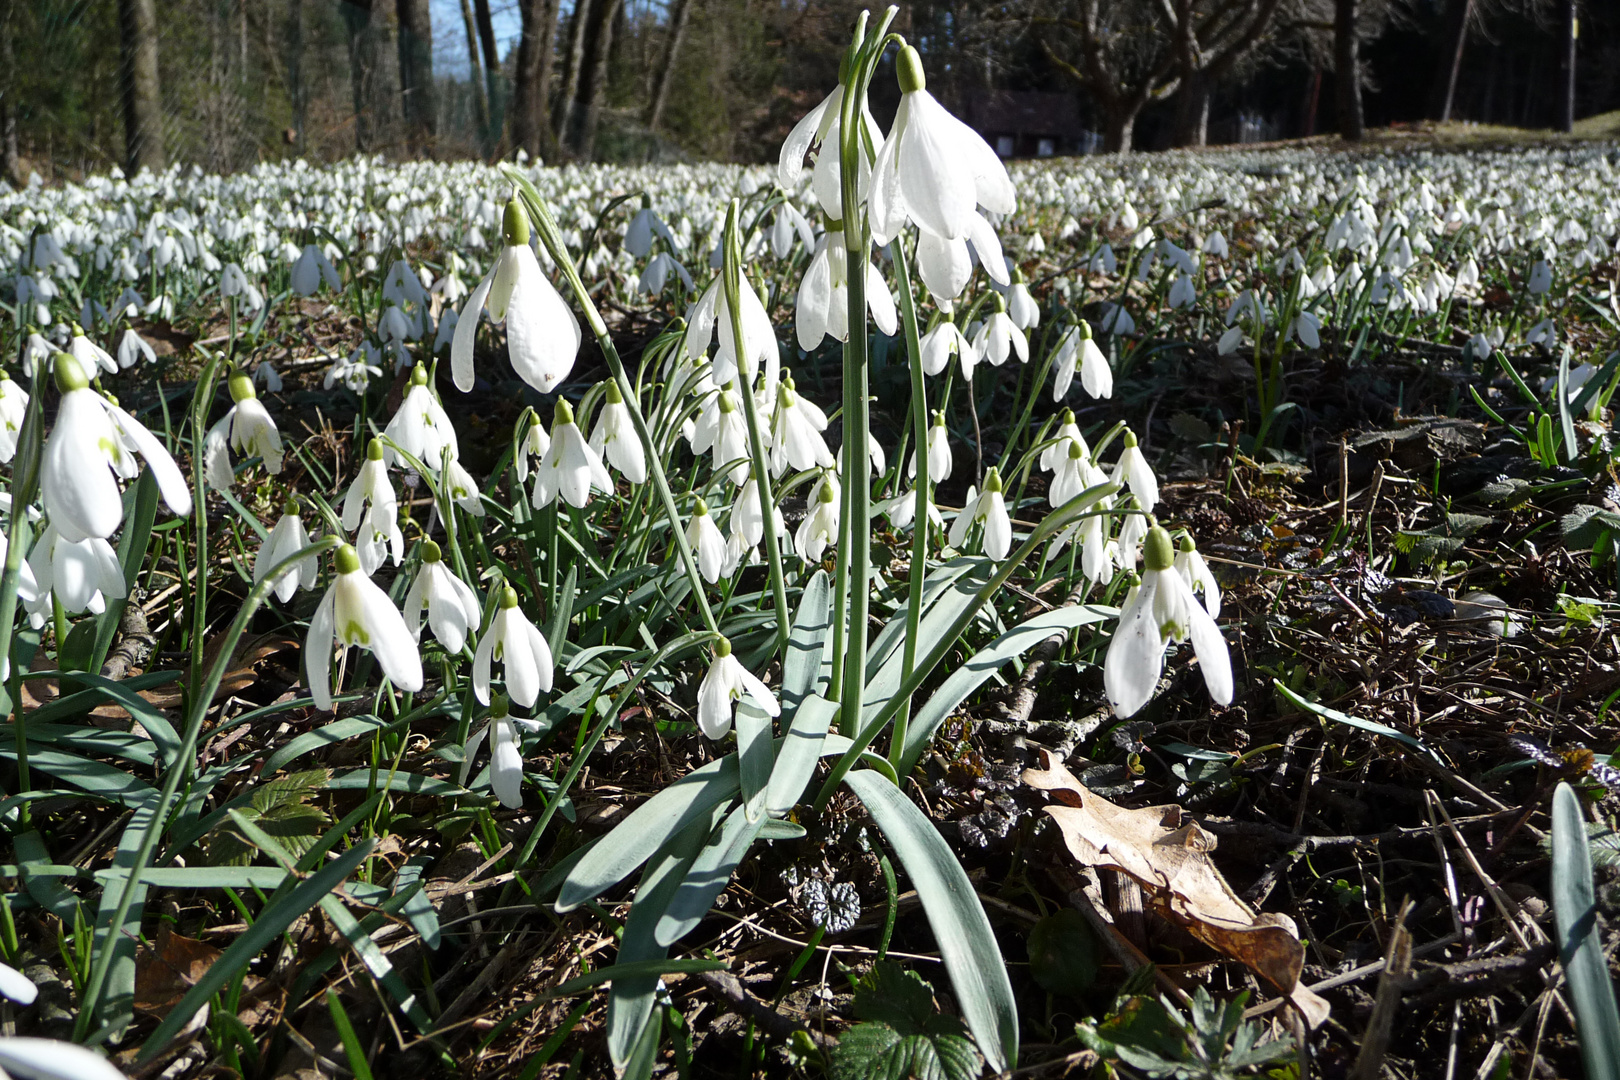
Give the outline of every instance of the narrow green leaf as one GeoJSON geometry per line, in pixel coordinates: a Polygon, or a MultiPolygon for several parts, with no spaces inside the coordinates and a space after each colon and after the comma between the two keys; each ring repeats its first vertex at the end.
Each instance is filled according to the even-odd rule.
{"type": "Polygon", "coordinates": [[[783,716],[791,716],[805,697],[812,693],[819,693],[830,671],[830,662],[824,661],[830,645],[832,584],[830,576],[823,570],[817,570],[805,586],[784,658],[781,691],[781,703],[783,716]]]}
{"type": "Polygon", "coordinates": [[[1577,793],[1566,783],[1559,783],[1554,793],[1552,813],[1552,872],[1551,889],[1561,962],[1569,980],[1582,1056],[1588,1080],[1620,1076],[1620,1016],[1597,922],[1593,872],[1584,817],[1577,793]]]}
{"type": "Polygon", "coordinates": [[[746,804],[736,808],[693,861],[683,880],[657,924],[654,936],[659,945],[669,947],[698,925],[708,913],[715,899],[725,888],[763,825],[763,817],[749,816],[746,804]]]}
{"type": "Polygon", "coordinates": [[[373,1080],[373,1076],[363,1047],[340,999],[334,990],[328,989],[326,993],[326,1000],[331,1018],[344,1048],[348,1065],[356,1080],[373,1080]]]}
{"type": "Polygon", "coordinates": [[[261,779],[272,775],[303,755],[325,747],[347,742],[361,736],[368,735],[380,729],[385,731],[393,726],[372,714],[339,719],[290,740],[270,755],[258,774],[261,779]]]}
{"type": "Polygon", "coordinates": [[[1305,711],[1359,729],[1391,738],[1423,754],[1438,764],[1444,764],[1438,756],[1424,744],[1414,737],[1382,724],[1368,720],[1360,719],[1308,700],[1296,694],[1280,681],[1274,679],[1273,684],[1286,700],[1305,711]]]}
{"type": "Polygon", "coordinates": [[[783,740],[770,781],[767,797],[767,811],[774,815],[786,814],[801,800],[812,777],[828,731],[840,707],[817,694],[804,698],[793,713],[792,725],[783,740]]]}

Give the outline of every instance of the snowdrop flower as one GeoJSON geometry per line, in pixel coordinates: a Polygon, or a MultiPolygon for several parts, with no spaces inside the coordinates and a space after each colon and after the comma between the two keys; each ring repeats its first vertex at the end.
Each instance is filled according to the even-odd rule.
{"type": "Polygon", "coordinates": [[[810,495],[808,503],[811,508],[796,533],[795,544],[802,560],[808,565],[819,563],[828,546],[837,543],[841,510],[841,488],[836,475],[829,471],[822,473],[810,495]]]}
{"type": "Polygon", "coordinates": [[[115,552],[107,540],[97,536],[75,541],[64,538],[53,523],[46,527],[29,556],[26,564],[30,572],[19,586],[19,596],[26,600],[39,601],[53,595],[67,614],[76,614],[87,610],[98,614],[105,610],[105,601],[126,596],[126,582],[115,552]]]}
{"type": "Polygon", "coordinates": [[[771,430],[770,467],[773,475],[780,476],[790,464],[796,470],[806,470],[817,467],[833,468],[835,461],[820,433],[828,427],[827,419],[820,409],[797,393],[792,378],[787,376],[780,384],[777,391],[777,407],[771,430]]]}
{"type": "Polygon", "coordinates": [[[225,265],[220,277],[219,290],[221,296],[227,298],[239,296],[249,311],[256,312],[264,306],[264,297],[248,277],[241,267],[233,262],[225,265]]]}
{"type": "Polygon", "coordinates": [[[1144,513],[1151,512],[1159,498],[1158,484],[1152,469],[1139,447],[1137,437],[1128,429],[1123,436],[1124,447],[1112,473],[1111,482],[1130,489],[1144,513]]]}
{"type": "Polygon", "coordinates": [[[79,325],[74,324],[68,351],[80,364],[87,373],[95,371],[98,367],[108,374],[116,374],[120,369],[117,361],[103,349],[88,338],[79,325]]]}
{"type": "Polygon", "coordinates": [[[747,478],[749,453],[746,420],[738,406],[736,395],[731,391],[734,383],[711,397],[693,427],[691,442],[694,455],[712,451],[714,469],[718,471],[727,464],[734,463],[728,475],[733,484],[740,484],[747,478]]]}
{"type": "Polygon", "coordinates": [[[686,291],[691,292],[696,286],[690,274],[682,264],[667,252],[658,252],[650,261],[638,279],[637,291],[643,295],[654,296],[662,294],[672,273],[676,275],[682,283],[686,291]]]}
{"type": "Polygon", "coordinates": [[[441,477],[444,492],[455,504],[474,517],[482,517],[485,513],[478,483],[456,458],[451,457],[441,477]]]}
{"type": "Polygon", "coordinates": [[[335,267],[318,245],[310,244],[304,247],[292,266],[290,278],[291,290],[299,296],[310,296],[319,289],[323,281],[331,292],[342,292],[342,281],[335,267]]]}
{"type": "Polygon", "coordinates": [[[958,297],[971,279],[975,255],[993,282],[1002,288],[1011,284],[1001,243],[994,229],[976,210],[968,219],[965,236],[954,239],[941,238],[925,230],[919,230],[916,257],[919,275],[931,294],[938,300],[948,302],[958,297]]]}
{"type": "MultiPolygon", "coordinates": [[[[290,500],[285,504],[283,513],[261,545],[253,564],[253,582],[258,585],[274,566],[313,543],[301,521],[297,502],[290,500]]],[[[273,593],[283,603],[288,603],[299,587],[308,590],[315,588],[319,573],[318,556],[311,555],[296,562],[273,583],[273,593]]]]}
{"type": "MultiPolygon", "coordinates": [[[[739,490],[731,511],[727,527],[732,537],[741,538],[744,546],[751,549],[760,543],[764,535],[764,515],[758,483],[751,470],[748,478],[739,490]]],[[[780,538],[785,531],[784,520],[779,508],[773,506],[772,510],[776,534],[780,538]]]]}
{"type": "Polygon", "coordinates": [[[490,271],[475,287],[461,311],[452,342],[451,357],[454,383],[463,393],[474,385],[473,351],[479,314],[487,307],[492,321],[506,325],[509,358],[519,377],[544,395],[552,392],[571,371],[580,345],[581,333],[577,318],[541,269],[529,242],[530,231],[527,214],[516,196],[506,205],[504,221],[505,242],[490,271]]]}
{"type": "Polygon", "coordinates": [[[1221,592],[1217,582],[1190,535],[1183,532],[1174,561],[1174,568],[1193,593],[1203,593],[1203,605],[1213,619],[1220,616],[1221,605],[1221,592]]]}
{"type": "Polygon", "coordinates": [[[718,330],[718,346],[713,361],[712,379],[716,385],[723,386],[735,379],[744,387],[751,387],[763,363],[767,390],[773,389],[779,378],[780,354],[772,322],[757,292],[743,275],[739,282],[739,304],[743,339],[742,358],[742,377],[738,376],[738,349],[722,275],[718,275],[687,312],[688,327],[684,342],[687,357],[696,364],[702,361],[718,330]]]}
{"type": "Polygon", "coordinates": [[[712,584],[717,583],[727,559],[726,541],[710,514],[706,501],[699,497],[696,512],[685,529],[686,538],[696,555],[698,567],[705,580],[712,584]]]}
{"type": "Polygon", "coordinates": [[[1173,309],[1191,306],[1196,302],[1197,294],[1192,280],[1189,274],[1182,272],[1177,277],[1170,288],[1167,299],[1169,306],[1173,309]]]}
{"type": "Polygon", "coordinates": [[[1078,367],[1083,390],[1092,397],[1100,399],[1112,396],[1113,378],[1111,367],[1106,357],[1096,345],[1090,323],[1081,319],[1064,334],[1057,351],[1057,370],[1054,378],[1053,401],[1062,401],[1067,395],[1078,367]]]}
{"type": "Polygon", "coordinates": [[[490,788],[502,805],[512,810],[522,806],[521,788],[523,772],[523,764],[518,727],[537,732],[542,725],[539,721],[510,716],[507,696],[497,695],[492,705],[490,719],[468,741],[464,748],[464,756],[457,782],[465,786],[471,766],[484,739],[489,737],[491,752],[489,775],[490,788]]]}
{"type": "Polygon", "coordinates": [[[336,358],[325,374],[323,385],[328,390],[339,382],[356,395],[365,395],[372,378],[381,376],[383,370],[376,362],[381,354],[371,343],[365,342],[356,348],[346,359],[336,358]]]}
{"type": "Polygon", "coordinates": [[[1089,445],[1078,427],[1073,410],[1065,409],[1061,415],[1059,425],[1052,444],[1043,449],[1039,458],[1039,466],[1043,471],[1054,472],[1069,455],[1069,447],[1071,443],[1078,445],[1082,456],[1089,458],[1091,453],[1089,445]]]}
{"type": "Polygon", "coordinates": [[[1537,260],[1533,265],[1530,272],[1527,285],[1528,292],[1532,295],[1542,295],[1550,291],[1552,284],[1552,270],[1550,264],[1544,260],[1537,260]]]}
{"type": "Polygon", "coordinates": [[[274,421],[256,397],[251,377],[239,371],[231,376],[228,383],[234,406],[206,433],[204,442],[205,475],[208,485],[217,490],[228,490],[234,481],[228,448],[263,460],[267,472],[274,476],[281,472],[283,461],[282,442],[274,421]]]}
{"type": "Polygon", "coordinates": [[[358,645],[371,651],[385,677],[398,688],[412,693],[423,688],[423,675],[418,648],[402,616],[385,593],[362,569],[360,556],[353,547],[343,543],[333,554],[334,579],[311,619],[304,653],[307,682],[317,710],[332,710],[331,668],[334,642],[343,649],[358,645]]]}
{"type": "Polygon", "coordinates": [[[155,350],[132,328],[126,328],[120,340],[117,353],[117,362],[120,369],[127,370],[143,359],[148,363],[154,363],[156,359],[155,350]]]}
{"type": "Polygon", "coordinates": [[[1540,321],[1528,330],[1525,337],[1525,344],[1532,347],[1541,345],[1550,349],[1557,343],[1557,333],[1556,324],[1553,318],[1549,317],[1540,321]]]}
{"type": "Polygon", "coordinates": [[[1163,527],[1153,526],[1145,541],[1143,582],[1123,610],[1104,662],[1104,688],[1117,716],[1128,717],[1139,711],[1151,697],[1162,669],[1164,655],[1170,643],[1191,639],[1212,699],[1223,706],[1233,699],[1233,679],[1227,646],[1211,615],[1200,606],[1183,577],[1173,569],[1173,542],[1163,527]]]}
{"type": "Polygon", "coordinates": [[[1018,328],[1008,314],[1001,298],[997,296],[995,300],[995,309],[980,327],[973,339],[974,351],[979,361],[987,361],[994,366],[1001,366],[1015,352],[1021,362],[1028,362],[1028,343],[1023,331],[1018,328]]]}
{"type": "Polygon", "coordinates": [[[993,466],[986,472],[984,491],[976,493],[970,488],[966,504],[953,523],[948,536],[948,543],[952,548],[963,549],[971,525],[983,525],[983,551],[994,560],[1004,559],[1010,550],[1012,537],[1011,524],[1002,495],[1002,482],[997,468],[993,466]]]}
{"type": "Polygon", "coordinates": [[[407,462],[394,447],[413,456],[431,470],[439,471],[446,450],[453,460],[459,457],[458,440],[450,419],[428,384],[428,375],[422,364],[418,363],[413,368],[409,387],[398,409],[384,431],[384,461],[388,466],[407,467],[407,462]]]}
{"type": "Polygon", "coordinates": [[[537,468],[543,461],[549,449],[551,442],[549,435],[532,409],[526,409],[517,424],[521,425],[527,420],[527,426],[514,461],[515,472],[519,483],[527,483],[531,464],[537,468]]]}
{"type": "MultiPolygon", "coordinates": [[[[843,220],[841,177],[839,160],[841,143],[841,110],[846,88],[841,81],[826,98],[802,118],[789,133],[779,153],[778,182],[783,191],[795,191],[803,175],[805,157],[815,148],[819,147],[812,174],[812,190],[824,213],[836,220],[843,220]]],[[[857,159],[857,198],[866,199],[872,169],[863,152],[857,159]]],[[[861,101],[860,112],[866,135],[874,146],[882,140],[881,132],[866,103],[861,101]]]]}
{"type": "MultiPolygon", "coordinates": [[[[849,253],[846,249],[842,230],[830,227],[822,236],[796,294],[795,325],[798,344],[807,352],[813,351],[827,335],[841,341],[848,340],[847,290],[849,253]]],[[[898,329],[896,305],[880,272],[867,260],[859,260],[865,264],[867,307],[874,321],[885,334],[893,335],[898,329]]]]}
{"type": "Polygon", "coordinates": [[[572,409],[566,400],[560,399],[556,403],[549,447],[536,473],[532,502],[537,509],[546,506],[560,495],[570,506],[584,507],[593,487],[607,493],[614,491],[614,483],[604,467],[600,454],[586,440],[575,423],[572,409]]]}
{"type": "Polygon", "coordinates": [[[36,363],[48,362],[55,349],[40,333],[34,332],[29,334],[25,342],[20,362],[24,374],[31,378],[34,372],[36,363]]]}
{"type": "Polygon", "coordinates": [[[902,46],[896,61],[896,72],[902,95],[895,121],[874,160],[869,203],[873,239],[882,246],[899,233],[908,219],[939,238],[956,239],[968,234],[970,217],[980,204],[994,213],[1009,214],[1016,209],[1015,191],[1004,164],[978,134],[944,109],[928,92],[920,56],[913,46],[902,46]]]}
{"type": "Polygon", "coordinates": [[[189,514],[193,500],[182,473],[162,443],[128,413],[89,389],[85,372],[71,355],[59,354],[55,361],[55,379],[62,394],[55,424],[45,443],[41,462],[40,485],[44,509],[61,535],[71,541],[110,537],[123,521],[124,507],[115,476],[129,479],[138,473],[132,450],[145,459],[169,508],[180,517],[189,514]]]}
{"type": "Polygon", "coordinates": [[[421,565],[416,578],[406,596],[403,615],[413,640],[420,641],[423,613],[436,640],[451,654],[459,654],[467,642],[470,630],[478,626],[481,619],[481,607],[475,593],[444,562],[439,544],[425,539],[420,547],[421,565]]]}
{"type": "MultiPolygon", "coordinates": [[[[948,431],[945,425],[943,409],[934,413],[933,422],[929,427],[926,450],[928,466],[928,479],[930,483],[938,484],[949,478],[953,470],[953,460],[948,431]]],[[[915,478],[917,474],[917,452],[914,451],[908,466],[908,478],[915,478]]]]}
{"type": "Polygon", "coordinates": [[[1301,312],[1291,323],[1290,332],[1298,336],[1300,342],[1308,348],[1315,349],[1320,348],[1320,337],[1319,332],[1322,325],[1321,318],[1310,312],[1301,312]]]}
{"type": "Polygon", "coordinates": [[[1106,301],[1102,306],[1104,313],[1098,327],[1101,332],[1121,336],[1133,336],[1136,332],[1136,323],[1128,311],[1121,305],[1106,301]]]}
{"type": "Polygon", "coordinates": [[[0,995],[12,1002],[25,1007],[32,1004],[37,999],[37,987],[33,982],[20,972],[6,964],[0,962],[0,995]]]}
{"type": "Polygon", "coordinates": [[[667,225],[651,207],[650,202],[644,197],[642,205],[627,227],[624,242],[624,249],[638,259],[645,258],[651,251],[655,236],[662,239],[672,249],[677,245],[667,225]]]}
{"type": "Polygon", "coordinates": [[[403,535],[397,521],[397,498],[388,478],[381,439],[373,438],[368,445],[366,460],[345,494],[341,512],[341,523],[344,531],[357,533],[358,558],[367,577],[377,569],[390,551],[396,566],[403,559],[403,535]]]}
{"type": "Polygon", "coordinates": [[[1219,356],[1229,356],[1242,346],[1245,338],[1243,325],[1239,323],[1231,326],[1223,332],[1217,343],[1217,351],[1219,356]]]}
{"type": "Polygon", "coordinates": [[[1057,508],[1093,486],[1110,483],[1108,476],[1091,463],[1081,443],[1067,440],[1068,454],[1058,462],[1048,493],[1048,499],[1052,507],[1057,508]]]}
{"type": "Polygon", "coordinates": [[[630,412],[616,381],[610,379],[606,385],[606,399],[598,415],[596,424],[590,438],[590,447],[632,483],[644,483],[647,477],[647,468],[643,446],[634,429],[630,412]]]}
{"type": "Polygon", "coordinates": [[[964,379],[971,379],[978,357],[973,345],[957,326],[948,313],[941,322],[924,335],[920,343],[919,354],[925,373],[929,375],[937,375],[944,371],[953,354],[959,357],[964,379]]]}
{"type": "Polygon", "coordinates": [[[525,708],[532,707],[542,691],[551,691],[553,684],[553,657],[544,636],[521,611],[517,591],[507,585],[501,590],[498,609],[477,647],[472,676],[475,697],[482,704],[489,705],[492,661],[501,662],[507,692],[514,701],[525,708]]]}
{"type": "Polygon", "coordinates": [[[1007,313],[1012,322],[1019,330],[1026,331],[1040,325],[1040,309],[1030,292],[1021,272],[1013,271],[1012,281],[1007,297],[1007,313]]]}
{"type": "Polygon", "coordinates": [[[0,371],[0,463],[9,463],[14,457],[18,444],[18,440],[30,398],[28,393],[7,375],[0,371]]]}
{"type": "Polygon", "coordinates": [[[1117,258],[1110,243],[1104,241],[1086,264],[1087,271],[1094,274],[1113,275],[1117,269],[1117,258]]]}
{"type": "Polygon", "coordinates": [[[47,1038],[0,1036],[0,1072],[21,1080],[125,1080],[124,1074],[104,1057],[94,1051],[70,1042],[47,1038]]]}
{"type": "Polygon", "coordinates": [[[767,234],[771,250],[777,259],[785,259],[791,251],[795,235],[807,249],[814,248],[815,240],[809,221],[792,203],[784,199],[778,206],[770,229],[767,234]]]}
{"type": "Polygon", "coordinates": [[[453,345],[454,336],[459,322],[459,317],[457,311],[446,307],[439,320],[431,350],[431,354],[436,356],[445,348],[453,345]]]}
{"type": "Polygon", "coordinates": [[[730,640],[722,636],[714,649],[711,665],[700,686],[698,694],[698,723],[704,735],[712,740],[722,739],[730,729],[733,719],[733,705],[746,694],[754,704],[769,716],[779,716],[780,708],[775,696],[765,684],[745,668],[733,654],[730,640]]]}
{"type": "Polygon", "coordinates": [[[1139,502],[1133,495],[1119,500],[1119,508],[1126,512],[1118,533],[1116,559],[1120,565],[1134,567],[1140,558],[1140,549],[1150,529],[1149,520],[1145,512],[1139,512],[1139,502]]]}

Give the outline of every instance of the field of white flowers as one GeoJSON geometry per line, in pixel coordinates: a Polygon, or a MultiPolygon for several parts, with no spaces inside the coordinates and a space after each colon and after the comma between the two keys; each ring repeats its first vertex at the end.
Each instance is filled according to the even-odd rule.
{"type": "Polygon", "coordinates": [[[858,1078],[1113,1066],[1123,1076],[1301,1075],[1388,1066],[1397,1075],[1569,1075],[1603,1026],[1601,933],[1571,926],[1589,830],[1605,876],[1617,673],[1612,616],[1620,506],[1608,404],[1619,383],[1620,150],[1596,143],[1471,152],[1272,149],[1005,165],[929,96],[913,54],[899,53],[902,111],[884,132],[861,104],[884,38],[852,47],[848,80],[789,137],[778,166],[560,167],[423,162],[275,163],[227,178],[184,169],[0,193],[0,460],[5,461],[0,822],[9,844],[0,904],[1,1069],[16,1075],[681,1075],[796,1069],[858,1078]]]}

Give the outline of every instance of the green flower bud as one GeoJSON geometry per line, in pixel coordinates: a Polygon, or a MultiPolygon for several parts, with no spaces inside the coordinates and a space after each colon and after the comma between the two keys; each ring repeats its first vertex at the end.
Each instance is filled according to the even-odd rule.
{"type": "Polygon", "coordinates": [[[926,89],[926,79],[919,52],[908,44],[901,48],[896,61],[897,80],[902,93],[920,92],[926,89]]]}
{"type": "Polygon", "coordinates": [[[525,246],[529,243],[530,231],[528,216],[519,198],[515,194],[508,203],[504,211],[503,230],[505,241],[508,246],[525,246]]]}
{"type": "Polygon", "coordinates": [[[442,560],[442,551],[439,545],[431,540],[424,540],[421,547],[421,558],[424,563],[434,563],[442,560]]]}
{"type": "Polygon", "coordinates": [[[60,392],[64,394],[74,391],[88,388],[89,381],[80,363],[71,354],[64,352],[56,352],[53,357],[55,381],[60,392]]]}
{"type": "Polygon", "coordinates": [[[1160,572],[1170,569],[1174,560],[1174,546],[1170,534],[1161,526],[1155,525],[1149,531],[1144,541],[1143,551],[1144,565],[1147,570],[1160,572]]]}
{"type": "Polygon", "coordinates": [[[228,387],[232,400],[236,403],[255,398],[256,395],[251,378],[243,372],[237,372],[228,379],[228,387]]]}
{"type": "Polygon", "coordinates": [[[339,574],[350,574],[360,570],[360,561],[357,552],[353,546],[345,543],[338,546],[334,551],[333,560],[334,570],[339,574]]]}
{"type": "Polygon", "coordinates": [[[375,461],[381,461],[384,457],[384,447],[380,438],[373,437],[370,441],[367,448],[367,459],[375,461]]]}

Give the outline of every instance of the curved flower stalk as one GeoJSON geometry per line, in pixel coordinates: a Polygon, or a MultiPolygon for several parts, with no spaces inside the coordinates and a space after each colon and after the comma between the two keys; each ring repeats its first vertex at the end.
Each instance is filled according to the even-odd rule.
{"type": "MultiPolygon", "coordinates": [[[[298,502],[290,499],[284,506],[283,513],[265,539],[255,557],[253,569],[253,580],[255,584],[261,581],[271,568],[313,543],[312,538],[307,534],[300,518],[298,502]]],[[[311,555],[283,573],[273,585],[273,593],[285,605],[299,588],[309,590],[315,588],[319,573],[318,556],[311,555]]]]}
{"type": "Polygon", "coordinates": [[[533,707],[542,691],[551,691],[553,684],[553,657],[544,636],[522,612],[516,590],[503,585],[495,615],[478,643],[473,665],[472,682],[475,696],[481,704],[489,704],[493,662],[501,662],[506,691],[513,701],[526,708],[533,707]]]}
{"type": "Polygon", "coordinates": [[[971,487],[965,505],[954,520],[948,535],[948,542],[952,548],[962,549],[966,542],[970,527],[978,525],[983,527],[983,550],[990,558],[999,561],[1005,558],[1011,549],[1012,532],[1010,520],[1002,494],[1002,482],[997,468],[993,465],[985,474],[983,492],[975,492],[971,487]]]}
{"type": "Polygon", "coordinates": [[[420,548],[421,565],[416,578],[406,596],[403,615],[414,640],[420,641],[424,612],[435,639],[451,654],[460,654],[468,639],[469,632],[480,624],[482,612],[476,594],[443,562],[441,549],[435,541],[424,540],[420,548]]]}
{"type": "Polygon", "coordinates": [[[648,476],[645,454],[633,427],[628,408],[615,381],[609,380],[606,384],[606,399],[599,413],[589,441],[590,448],[632,483],[638,484],[646,482],[648,476]]]}
{"type": "Polygon", "coordinates": [[[506,324],[509,359],[520,378],[543,394],[552,392],[571,371],[582,339],[577,318],[543,272],[529,243],[529,219],[516,195],[506,205],[504,220],[504,244],[491,270],[473,290],[459,316],[451,349],[452,373],[456,387],[464,392],[472,389],[474,377],[473,352],[479,313],[487,308],[493,322],[506,324]]]}
{"type": "Polygon", "coordinates": [[[334,642],[341,648],[360,646],[372,652],[384,676],[397,688],[414,693],[423,687],[423,675],[418,648],[399,610],[362,569],[360,556],[352,546],[343,543],[333,554],[334,579],[313,615],[304,652],[308,685],[317,710],[332,710],[331,668],[334,642]]]}
{"type": "Polygon", "coordinates": [[[341,512],[341,524],[345,531],[355,533],[360,561],[368,578],[382,563],[386,555],[391,554],[396,566],[403,560],[403,534],[398,523],[398,500],[388,478],[381,439],[373,438],[368,445],[366,460],[345,494],[341,512]]]}
{"type": "Polygon", "coordinates": [[[1212,616],[1197,602],[1189,585],[1173,567],[1175,548],[1168,532],[1156,524],[1150,528],[1144,545],[1144,571],[1141,584],[1124,607],[1104,662],[1104,689],[1117,716],[1132,716],[1146,704],[1158,682],[1166,650],[1172,642],[1191,640],[1212,700],[1221,705],[1231,704],[1234,686],[1228,648],[1212,616]]]}
{"type": "Polygon", "coordinates": [[[549,445],[536,473],[532,497],[532,505],[538,509],[550,504],[559,496],[572,507],[584,507],[594,487],[608,494],[614,490],[613,481],[605,469],[600,455],[587,441],[575,423],[572,408],[566,400],[559,399],[556,404],[549,445]]]}
{"type": "Polygon", "coordinates": [[[116,478],[132,478],[137,472],[134,454],[139,453],[151,469],[166,504],[179,516],[190,514],[192,498],[184,477],[168,451],[145,427],[113,403],[89,389],[84,370],[70,354],[55,354],[55,380],[62,395],[53,429],[44,446],[40,469],[40,485],[45,511],[60,534],[71,541],[110,537],[122,522],[124,509],[116,478]]]}
{"type": "Polygon", "coordinates": [[[234,406],[206,433],[204,442],[205,474],[208,485],[216,490],[228,490],[234,481],[229,449],[261,458],[269,475],[279,475],[283,465],[283,447],[279,432],[272,417],[256,397],[252,380],[246,373],[238,372],[230,377],[228,384],[234,406]]]}
{"type": "Polygon", "coordinates": [[[780,715],[780,707],[774,694],[763,682],[745,668],[733,654],[730,640],[722,636],[714,649],[711,665],[700,686],[698,694],[698,723],[703,734],[712,740],[722,739],[732,726],[735,703],[745,695],[770,717],[780,715]]]}

